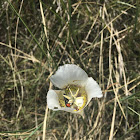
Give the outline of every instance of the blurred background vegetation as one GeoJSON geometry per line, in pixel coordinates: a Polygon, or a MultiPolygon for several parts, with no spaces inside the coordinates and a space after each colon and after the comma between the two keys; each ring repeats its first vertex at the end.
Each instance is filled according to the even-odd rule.
{"type": "Polygon", "coordinates": [[[0,3],[0,140],[29,140],[40,140],[44,139],[49,140],[97,140],[105,140],[110,139],[118,140],[122,139],[131,140],[137,140],[140,135],[140,0],[98,0],[94,1],[84,0],[34,0],[27,1],[23,0],[1,0],[0,3]],[[58,66],[68,63],[73,63],[78,65],[86,71],[88,75],[94,78],[100,85],[104,95],[103,99],[93,99],[85,109],[85,117],[84,120],[81,116],[61,111],[54,112],[46,107],[46,99],[47,91],[52,87],[48,78],[57,70],[58,66]]]}

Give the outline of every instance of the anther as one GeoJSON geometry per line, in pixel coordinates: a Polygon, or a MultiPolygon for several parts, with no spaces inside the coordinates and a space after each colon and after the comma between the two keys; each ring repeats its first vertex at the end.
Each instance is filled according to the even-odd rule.
{"type": "Polygon", "coordinates": [[[69,89],[69,90],[71,94],[72,97],[74,97],[74,96],[70,88],[69,89]]]}
{"type": "Polygon", "coordinates": [[[76,97],[77,96],[79,92],[79,88],[78,88],[75,95],[73,96],[76,97]]]}
{"type": "Polygon", "coordinates": [[[69,96],[65,95],[62,95],[69,100],[71,99],[69,96]]]}

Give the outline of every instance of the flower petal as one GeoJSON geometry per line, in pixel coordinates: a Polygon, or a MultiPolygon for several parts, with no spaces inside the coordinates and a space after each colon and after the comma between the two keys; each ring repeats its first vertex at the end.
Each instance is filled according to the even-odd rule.
{"type": "Polygon", "coordinates": [[[61,107],[63,108],[59,109],[67,112],[69,112],[77,114],[81,114],[79,115],[83,116],[83,112],[84,110],[83,109],[79,111],[75,111],[75,109],[66,107],[61,107]]]}
{"type": "Polygon", "coordinates": [[[47,102],[48,108],[54,110],[54,111],[59,110],[60,110],[61,107],[60,106],[58,99],[58,97],[55,91],[53,90],[49,90],[47,96],[47,102]]]}
{"type": "Polygon", "coordinates": [[[81,85],[85,85],[86,81],[87,81],[88,77],[87,73],[82,69],[76,65],[72,64],[65,64],[64,66],[60,66],[54,75],[52,75],[50,79],[53,84],[57,87],[60,88],[64,88],[69,84],[81,85]]]}
{"type": "Polygon", "coordinates": [[[103,95],[101,89],[96,81],[91,77],[89,77],[86,84],[85,89],[87,93],[88,97],[88,103],[92,98],[96,97],[101,98],[103,95]]]}

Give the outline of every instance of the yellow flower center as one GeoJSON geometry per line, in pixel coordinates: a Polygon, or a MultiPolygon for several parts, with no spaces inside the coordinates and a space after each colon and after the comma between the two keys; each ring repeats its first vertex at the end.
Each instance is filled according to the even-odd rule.
{"type": "Polygon", "coordinates": [[[61,107],[68,107],[76,109],[73,111],[78,111],[84,108],[87,102],[87,96],[86,92],[84,88],[76,85],[70,85],[66,87],[65,90],[61,91],[61,96],[57,96],[59,97],[59,102],[61,107]]]}

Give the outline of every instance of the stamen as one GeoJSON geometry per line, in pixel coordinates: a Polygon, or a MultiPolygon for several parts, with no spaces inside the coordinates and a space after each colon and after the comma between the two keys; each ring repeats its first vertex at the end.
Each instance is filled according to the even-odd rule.
{"type": "Polygon", "coordinates": [[[69,100],[71,99],[69,96],[65,95],[62,95],[69,100]]]}
{"type": "Polygon", "coordinates": [[[70,88],[69,89],[69,90],[71,94],[72,97],[74,97],[74,96],[70,88]]]}
{"type": "Polygon", "coordinates": [[[78,88],[75,95],[74,94],[74,98],[75,96],[76,98],[79,92],[79,88],[78,88]]]}

